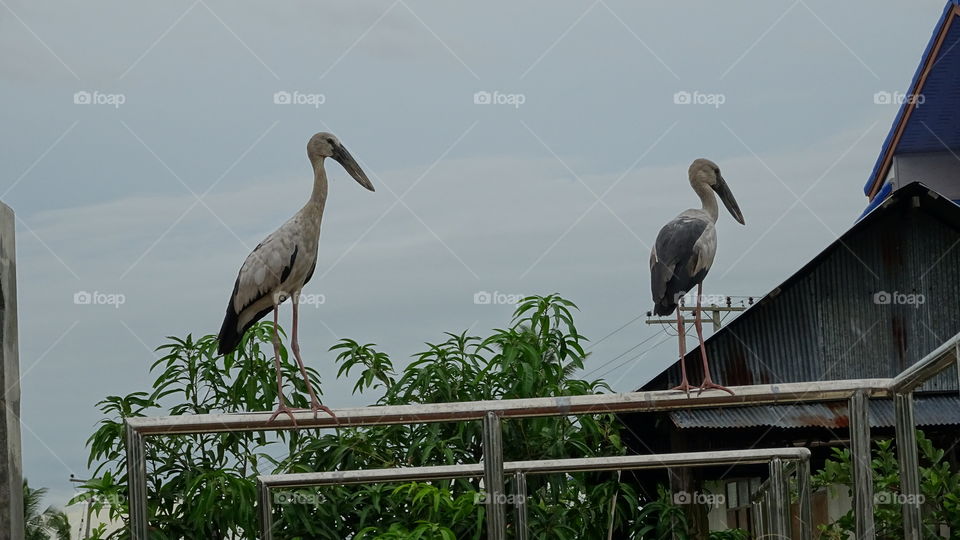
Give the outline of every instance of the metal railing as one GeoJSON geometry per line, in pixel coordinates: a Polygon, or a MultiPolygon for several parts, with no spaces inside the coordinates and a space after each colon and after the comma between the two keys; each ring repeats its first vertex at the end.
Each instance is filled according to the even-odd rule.
{"type": "MultiPolygon", "coordinates": [[[[513,498],[498,498],[488,486],[483,501],[488,506],[512,499],[517,516],[516,535],[519,540],[527,539],[526,476],[532,474],[565,473],[592,471],[611,471],[728,465],[768,464],[772,479],[776,473],[781,490],[789,489],[788,475],[783,473],[784,461],[795,462],[799,485],[807,487],[800,490],[801,527],[805,527],[804,538],[810,539],[811,529],[809,475],[810,450],[803,448],[779,448],[683,453],[503,462],[501,475],[513,475],[515,480],[513,498]],[[807,475],[807,483],[800,476],[804,470],[807,475]]],[[[458,465],[303,473],[259,476],[257,480],[260,518],[260,540],[273,540],[273,500],[270,490],[362,483],[385,483],[448,479],[486,477],[483,464],[458,465]]],[[[779,514],[781,521],[772,524],[779,531],[790,530],[790,515],[779,514]]]]}
{"type": "MultiPolygon", "coordinates": [[[[296,420],[283,416],[270,421],[270,412],[256,413],[126,418],[126,433],[130,523],[133,538],[146,540],[148,527],[145,439],[153,436],[249,431],[268,431],[483,420],[484,424],[484,484],[492,496],[503,493],[503,453],[486,451],[500,435],[500,419],[634,412],[648,412],[785,403],[850,401],[850,429],[855,483],[854,504],[857,517],[857,539],[873,540],[873,492],[870,474],[869,398],[894,397],[896,406],[897,445],[902,468],[911,471],[904,475],[902,490],[906,501],[919,501],[919,480],[913,412],[913,390],[960,359],[960,333],[893,379],[868,379],[775,384],[734,387],[735,395],[718,392],[688,397],[680,391],[661,391],[412,405],[335,409],[336,419],[326,416],[314,417],[310,411],[293,414],[296,420]]],[[[505,504],[490,504],[487,517],[488,539],[503,539],[505,525],[505,504]]],[[[921,521],[919,504],[904,504],[904,536],[908,540],[920,540],[921,521]]]]}

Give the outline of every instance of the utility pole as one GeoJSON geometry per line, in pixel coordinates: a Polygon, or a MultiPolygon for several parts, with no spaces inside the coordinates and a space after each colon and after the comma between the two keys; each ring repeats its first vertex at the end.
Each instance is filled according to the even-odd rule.
{"type": "MultiPolygon", "coordinates": [[[[700,306],[703,312],[701,319],[712,323],[714,333],[722,327],[722,314],[728,312],[740,312],[744,311],[754,304],[754,297],[747,297],[745,301],[741,300],[738,305],[733,299],[734,297],[727,296],[722,299],[722,304],[714,303],[700,306]]],[[[677,321],[675,317],[654,317],[652,312],[648,311],[645,323],[649,325],[676,325],[677,321]]],[[[696,297],[694,296],[691,302],[695,305],[689,306],[685,305],[686,301],[686,297],[681,297],[677,308],[682,313],[693,313],[695,316],[696,308],[696,297]]],[[[684,324],[694,324],[695,318],[688,319],[685,315],[683,319],[684,324]]]]}
{"type": "Polygon", "coordinates": [[[0,385],[5,391],[0,397],[0,539],[24,539],[20,411],[20,377],[19,370],[15,241],[15,219],[13,210],[0,202],[0,385]]]}

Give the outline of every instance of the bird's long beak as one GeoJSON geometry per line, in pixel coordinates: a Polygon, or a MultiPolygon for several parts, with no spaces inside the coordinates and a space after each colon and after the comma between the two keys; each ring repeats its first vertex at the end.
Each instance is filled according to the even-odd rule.
{"type": "Polygon", "coordinates": [[[349,174],[362,186],[371,191],[375,191],[374,187],[364,172],[356,161],[342,144],[337,144],[333,151],[333,159],[340,163],[349,174]]]}
{"type": "Polygon", "coordinates": [[[728,185],[722,176],[718,176],[717,181],[712,187],[722,201],[729,212],[740,224],[745,224],[745,220],[736,200],[733,195],[728,185]]]}

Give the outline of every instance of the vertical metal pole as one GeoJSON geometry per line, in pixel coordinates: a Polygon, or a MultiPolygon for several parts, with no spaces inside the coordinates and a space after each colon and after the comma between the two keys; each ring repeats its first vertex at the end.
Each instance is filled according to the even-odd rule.
{"type": "Polygon", "coordinates": [[[913,401],[913,392],[904,394],[896,394],[894,398],[896,421],[896,442],[898,457],[900,464],[901,490],[901,502],[903,516],[904,540],[921,540],[922,519],[920,503],[920,481],[913,401]]]}
{"type": "Polygon", "coordinates": [[[765,532],[763,526],[763,504],[762,500],[754,500],[751,504],[751,510],[752,538],[762,538],[765,532]]]}
{"type": "Polygon", "coordinates": [[[129,514],[132,540],[147,540],[148,523],[147,508],[147,493],[145,447],[144,437],[128,424],[125,429],[126,433],[126,443],[129,507],[129,514]]]}
{"type": "Polygon", "coordinates": [[[514,506],[516,514],[515,528],[516,530],[515,536],[516,540],[527,540],[528,536],[528,522],[527,495],[526,474],[518,470],[514,475],[514,489],[515,495],[514,506]]]}
{"type": "Polygon", "coordinates": [[[856,525],[856,540],[875,540],[874,511],[873,512],[874,495],[869,416],[869,399],[864,391],[859,390],[850,398],[849,411],[849,429],[851,437],[851,450],[854,490],[853,494],[856,525]]]}
{"type": "Polygon", "coordinates": [[[486,511],[487,533],[487,540],[506,540],[506,525],[505,504],[506,500],[503,473],[502,435],[500,418],[495,412],[487,412],[483,420],[483,462],[486,511]]]}
{"type": "Polygon", "coordinates": [[[813,534],[812,508],[811,470],[809,458],[801,459],[797,466],[797,481],[799,504],[800,536],[801,540],[812,540],[813,534]]]}
{"type": "Polygon", "coordinates": [[[258,509],[260,528],[260,540],[273,540],[273,516],[272,491],[258,480],[257,483],[257,489],[259,502],[258,509]]]}
{"type": "Polygon", "coordinates": [[[770,479],[768,492],[770,509],[770,530],[771,538],[782,540],[789,540],[791,535],[789,484],[788,479],[785,473],[783,460],[779,458],[773,458],[769,464],[770,479]]]}
{"type": "Polygon", "coordinates": [[[0,538],[24,538],[24,526],[21,429],[21,375],[19,357],[15,233],[15,216],[12,209],[0,201],[0,385],[5,390],[0,396],[0,538]]]}

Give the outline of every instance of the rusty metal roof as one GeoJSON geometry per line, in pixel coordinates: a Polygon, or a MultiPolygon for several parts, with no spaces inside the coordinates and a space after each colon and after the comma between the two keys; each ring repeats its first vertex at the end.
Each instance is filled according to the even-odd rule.
{"type": "MultiPolygon", "coordinates": [[[[848,408],[845,402],[823,404],[813,403],[792,405],[752,406],[729,408],[685,410],[675,411],[669,414],[671,420],[679,429],[702,428],[735,428],[756,427],[801,428],[809,427],[844,428],[848,427],[848,408]]],[[[960,395],[916,397],[915,402],[915,418],[917,426],[937,426],[960,425],[960,395]]],[[[893,427],[895,423],[894,407],[890,400],[870,400],[870,427],[893,427]]]]}

